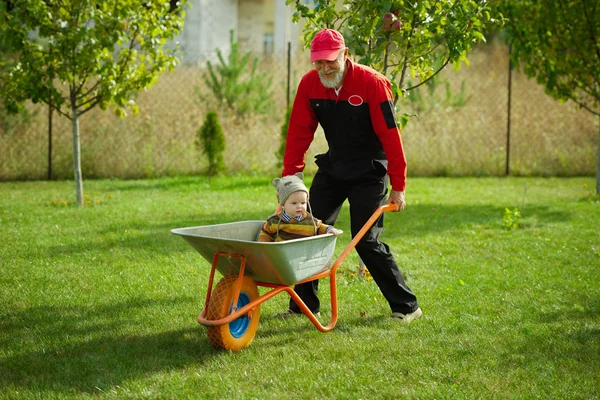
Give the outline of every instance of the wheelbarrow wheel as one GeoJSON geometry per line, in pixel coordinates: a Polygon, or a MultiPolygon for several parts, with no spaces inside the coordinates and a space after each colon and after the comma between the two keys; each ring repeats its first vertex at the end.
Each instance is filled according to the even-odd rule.
{"type": "MultiPolygon", "coordinates": [[[[208,337],[211,344],[217,349],[239,350],[250,345],[256,333],[258,326],[260,314],[260,305],[257,305],[254,309],[234,320],[228,324],[208,327],[208,337]]],[[[221,279],[213,290],[207,309],[207,320],[215,320],[225,318],[230,314],[233,308],[233,302],[239,275],[227,275],[221,279]]],[[[257,286],[250,277],[244,276],[242,280],[241,288],[236,308],[238,309],[255,300],[259,297],[257,286]]]]}

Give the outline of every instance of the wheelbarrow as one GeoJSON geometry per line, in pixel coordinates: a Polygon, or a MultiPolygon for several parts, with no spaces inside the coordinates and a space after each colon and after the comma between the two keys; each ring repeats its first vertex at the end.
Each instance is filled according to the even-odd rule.
{"type": "Polygon", "coordinates": [[[204,308],[198,316],[198,323],[208,327],[208,338],[214,348],[236,351],[249,346],[254,338],[257,330],[260,316],[260,304],[282,292],[287,292],[314,326],[321,332],[328,332],[334,328],[338,317],[336,275],[337,269],[364,235],[384,212],[397,210],[397,205],[387,204],[378,208],[337,258],[332,261],[337,237],[331,234],[321,235],[281,242],[257,242],[257,237],[264,221],[247,221],[174,229],[170,232],[182,237],[212,265],[209,278],[204,308]],[[326,277],[330,277],[331,319],[324,327],[293,289],[293,285],[309,282],[326,277]],[[215,271],[219,271],[224,276],[214,287],[215,271]],[[258,286],[271,289],[259,296],[258,286]]]}

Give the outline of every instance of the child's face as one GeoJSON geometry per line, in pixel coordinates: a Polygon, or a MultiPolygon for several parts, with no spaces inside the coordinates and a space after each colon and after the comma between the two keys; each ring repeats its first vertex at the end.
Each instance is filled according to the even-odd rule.
{"type": "Polygon", "coordinates": [[[306,192],[302,191],[298,191],[291,194],[285,202],[283,208],[286,214],[292,217],[296,217],[305,213],[307,209],[307,203],[308,197],[306,192]]]}

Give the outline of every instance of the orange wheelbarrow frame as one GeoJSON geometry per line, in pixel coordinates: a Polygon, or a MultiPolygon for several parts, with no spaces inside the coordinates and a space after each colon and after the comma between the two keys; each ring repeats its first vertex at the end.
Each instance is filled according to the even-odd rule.
{"type": "Polygon", "coordinates": [[[240,296],[246,263],[246,259],[243,255],[223,252],[216,252],[213,259],[204,306],[198,317],[199,324],[210,327],[225,325],[245,315],[251,318],[253,312],[258,306],[281,292],[287,292],[314,326],[321,332],[327,332],[333,329],[337,323],[338,313],[336,275],[337,269],[366,233],[384,212],[397,211],[399,206],[393,204],[386,204],[378,208],[337,258],[328,270],[323,271],[294,284],[301,284],[327,277],[330,277],[331,311],[331,319],[327,325],[323,325],[310,310],[290,285],[286,285],[254,281],[257,286],[271,288],[269,291],[239,308],[232,306],[230,314],[223,318],[215,319],[207,319],[207,310],[211,300],[211,295],[213,288],[216,267],[220,257],[232,257],[241,259],[240,271],[237,279],[232,304],[236,305],[240,296]]]}

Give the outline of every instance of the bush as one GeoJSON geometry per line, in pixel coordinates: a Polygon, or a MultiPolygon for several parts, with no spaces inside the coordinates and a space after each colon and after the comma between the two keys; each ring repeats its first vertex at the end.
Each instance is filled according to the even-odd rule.
{"type": "Polygon", "coordinates": [[[283,160],[284,156],[288,130],[292,107],[287,107],[284,121],[281,127],[280,136],[280,145],[277,152],[275,154],[277,158],[277,167],[280,168],[283,166],[283,160]]]}
{"type": "Polygon", "coordinates": [[[213,176],[225,170],[223,155],[225,148],[225,137],[221,125],[219,124],[217,114],[212,111],[207,113],[205,121],[197,133],[198,138],[197,145],[202,149],[203,153],[207,155],[209,164],[207,172],[208,175],[213,176]]]}

